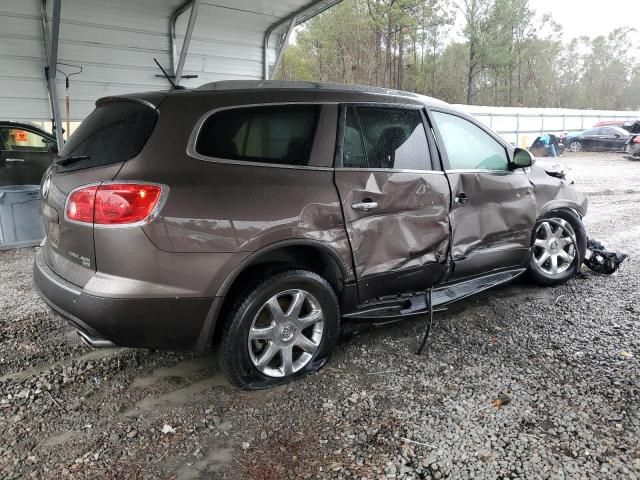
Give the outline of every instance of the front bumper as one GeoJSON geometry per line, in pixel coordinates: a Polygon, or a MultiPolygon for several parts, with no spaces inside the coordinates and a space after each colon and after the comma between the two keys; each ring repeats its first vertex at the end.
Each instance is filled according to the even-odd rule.
{"type": "Polygon", "coordinates": [[[101,297],[84,293],[82,289],[68,282],[55,273],[46,263],[40,250],[35,257],[33,277],[35,286],[43,300],[55,311],[91,338],[107,341],[121,347],[138,347],[177,350],[202,349],[204,341],[203,334],[210,331],[208,324],[212,322],[209,313],[214,311],[212,305],[218,304],[211,298],[176,297],[166,298],[119,298],[101,297]]]}

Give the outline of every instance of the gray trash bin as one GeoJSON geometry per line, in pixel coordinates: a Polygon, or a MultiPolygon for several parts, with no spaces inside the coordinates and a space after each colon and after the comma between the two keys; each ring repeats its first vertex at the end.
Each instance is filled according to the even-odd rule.
{"type": "Polygon", "coordinates": [[[17,185],[0,187],[0,250],[38,245],[44,237],[44,224],[39,210],[40,206],[40,187],[36,185],[17,185]]]}

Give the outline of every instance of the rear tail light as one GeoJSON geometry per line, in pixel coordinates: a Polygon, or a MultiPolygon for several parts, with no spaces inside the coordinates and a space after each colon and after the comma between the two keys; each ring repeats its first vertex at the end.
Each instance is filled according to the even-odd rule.
{"type": "Polygon", "coordinates": [[[159,203],[162,192],[162,187],[157,185],[132,183],[112,183],[83,187],[72,192],[67,200],[65,211],[66,218],[71,221],[101,225],[126,225],[135,224],[147,220],[159,203]]]}

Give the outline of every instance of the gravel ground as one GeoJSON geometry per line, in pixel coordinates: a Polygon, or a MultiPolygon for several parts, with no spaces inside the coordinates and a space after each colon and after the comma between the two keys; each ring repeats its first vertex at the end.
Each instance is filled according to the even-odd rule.
{"type": "Polygon", "coordinates": [[[614,276],[602,277],[586,272],[562,287],[542,289],[520,282],[494,290],[437,314],[427,353],[419,358],[414,353],[424,328],[420,320],[383,325],[347,325],[335,355],[323,371],[290,385],[262,392],[242,392],[230,387],[220,374],[213,357],[130,349],[92,350],[80,343],[71,328],[48,311],[31,286],[32,249],[0,252],[0,478],[155,478],[178,479],[217,478],[277,479],[288,478],[532,478],[640,478],[640,268],[635,256],[640,250],[640,162],[625,161],[621,155],[585,154],[563,157],[578,188],[588,194],[591,202],[586,224],[590,235],[631,254],[631,260],[614,276]]]}

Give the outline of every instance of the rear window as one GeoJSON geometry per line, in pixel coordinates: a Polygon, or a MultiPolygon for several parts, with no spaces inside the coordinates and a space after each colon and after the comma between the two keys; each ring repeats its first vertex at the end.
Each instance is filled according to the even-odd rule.
{"type": "Polygon", "coordinates": [[[311,105],[280,105],[230,109],[221,111],[210,116],[203,124],[196,143],[196,152],[204,156],[225,159],[277,164],[304,166],[308,165],[319,114],[319,107],[311,105]]]}
{"type": "Polygon", "coordinates": [[[99,106],[86,118],[64,146],[58,155],[62,158],[80,156],[85,156],[89,158],[74,162],[65,167],[59,167],[66,171],[105,165],[125,161],[134,157],[140,152],[150,136],[155,126],[158,116],[156,110],[140,103],[123,101],[103,104],[99,106]]]}

